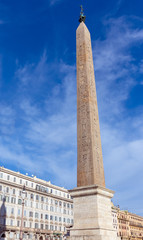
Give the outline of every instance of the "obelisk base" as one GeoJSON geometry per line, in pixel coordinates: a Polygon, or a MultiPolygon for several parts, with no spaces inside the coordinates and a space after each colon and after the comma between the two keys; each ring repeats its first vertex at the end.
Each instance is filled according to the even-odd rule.
{"type": "Polygon", "coordinates": [[[72,197],[73,197],[74,211],[74,225],[70,232],[70,239],[73,240],[108,240],[117,240],[117,233],[113,228],[112,222],[111,207],[111,199],[113,196],[114,192],[105,188],[97,186],[98,185],[93,185],[91,186],[83,187],[79,187],[69,191],[72,197]]]}

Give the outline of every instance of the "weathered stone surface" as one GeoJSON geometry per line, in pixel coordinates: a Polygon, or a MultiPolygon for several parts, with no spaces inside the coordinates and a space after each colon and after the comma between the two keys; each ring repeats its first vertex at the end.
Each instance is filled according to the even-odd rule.
{"type": "Polygon", "coordinates": [[[100,133],[98,112],[96,92],[94,71],[91,44],[90,34],[87,28],[83,22],[79,26],[76,33],[77,57],[77,147],[78,155],[77,178],[77,187],[96,184],[105,187],[104,169],[103,166],[102,151],[100,133]]]}
{"type": "Polygon", "coordinates": [[[94,239],[99,240],[117,240],[117,233],[113,228],[112,224],[111,205],[111,199],[113,196],[114,192],[105,188],[97,186],[98,185],[93,185],[86,188],[87,187],[79,187],[72,190],[70,190],[70,193],[73,198],[74,204],[74,226],[71,230],[70,235],[70,239],[75,240],[90,240],[94,239]]]}

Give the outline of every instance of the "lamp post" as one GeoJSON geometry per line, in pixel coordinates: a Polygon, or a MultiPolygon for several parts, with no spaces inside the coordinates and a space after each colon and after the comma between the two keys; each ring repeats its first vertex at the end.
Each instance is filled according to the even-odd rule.
{"type": "Polygon", "coordinates": [[[21,220],[20,233],[20,240],[22,240],[23,236],[22,238],[23,228],[23,221],[24,209],[24,205],[25,201],[24,203],[25,197],[25,185],[23,186],[22,195],[22,211],[21,220]]]}

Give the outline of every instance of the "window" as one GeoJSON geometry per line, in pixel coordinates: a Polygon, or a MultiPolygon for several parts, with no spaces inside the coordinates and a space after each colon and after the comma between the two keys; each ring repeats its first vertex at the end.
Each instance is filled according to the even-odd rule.
{"type": "Polygon", "coordinates": [[[59,202],[59,206],[62,206],[62,202],[60,200],[59,202]]]}
{"type": "Polygon", "coordinates": [[[31,183],[31,187],[33,188],[33,183],[31,183]]]}
{"type": "Polygon", "coordinates": [[[9,187],[6,187],[6,192],[9,193],[9,187]]]}
{"type": "Polygon", "coordinates": [[[13,189],[13,194],[15,194],[15,189],[13,189]]]}
{"type": "Polygon", "coordinates": [[[33,199],[34,199],[34,195],[32,194],[30,194],[30,198],[33,199]]]}
{"type": "Polygon", "coordinates": [[[46,198],[46,203],[48,203],[48,198],[46,198]]]}
{"type": "Polygon", "coordinates": [[[24,210],[24,215],[26,218],[26,210],[24,210]]]}
{"type": "Polygon", "coordinates": [[[64,207],[66,207],[66,203],[64,201],[64,207]]]}
{"type": "Polygon", "coordinates": [[[20,184],[22,184],[22,179],[20,179],[20,184]]]}
{"type": "Polygon", "coordinates": [[[7,196],[5,198],[7,203],[8,201],[9,203],[9,197],[7,196]]]}
{"type": "Polygon", "coordinates": [[[26,186],[28,186],[28,181],[25,182],[26,186]]]}
{"type": "Polygon", "coordinates": [[[7,180],[10,180],[10,175],[7,175],[7,180]]]}
{"type": "Polygon", "coordinates": [[[19,228],[20,224],[20,221],[17,221],[17,225],[19,228]]]}
{"type": "Polygon", "coordinates": [[[63,220],[64,224],[66,221],[66,219],[64,217],[63,220]]]}
{"type": "Polygon", "coordinates": [[[50,206],[50,211],[52,211],[53,213],[54,209],[53,206],[50,206]]]}
{"type": "Polygon", "coordinates": [[[11,208],[11,214],[14,214],[14,208],[11,208]]]}
{"type": "Polygon", "coordinates": [[[18,209],[18,214],[20,217],[20,209],[18,209]]]}
{"type": "Polygon", "coordinates": [[[39,198],[39,195],[36,195],[36,199],[38,202],[39,198]]]}
{"type": "Polygon", "coordinates": [[[20,199],[18,199],[18,204],[21,205],[22,204],[22,200],[20,199]]]}
{"type": "Polygon", "coordinates": [[[50,216],[50,220],[53,220],[53,216],[51,214],[50,216]]]}
{"type": "Polygon", "coordinates": [[[58,201],[56,199],[55,201],[55,205],[58,205],[58,201]]]}
{"type": "Polygon", "coordinates": [[[22,191],[19,191],[19,196],[22,196],[22,191]]]}
{"type": "Polygon", "coordinates": [[[46,205],[46,209],[48,212],[48,205],[46,205]]]}
{"type": "Polygon", "coordinates": [[[10,225],[13,226],[13,220],[11,219],[10,225]]]}
{"type": "Polygon", "coordinates": [[[42,195],[41,200],[43,203],[44,201],[44,197],[42,195]]]}
{"type": "Polygon", "coordinates": [[[48,216],[49,215],[45,214],[45,219],[48,220],[48,216]]]}
{"type": "Polygon", "coordinates": [[[69,208],[69,202],[67,205],[67,208],[69,208]]]}
{"type": "Polygon", "coordinates": [[[31,210],[29,213],[29,217],[33,217],[33,212],[31,210]]]}
{"type": "Polygon", "coordinates": [[[35,228],[39,229],[38,228],[38,223],[35,223],[35,228]]]}
{"type": "Polygon", "coordinates": [[[0,176],[0,178],[3,178],[3,173],[1,171],[0,176]]]}
{"type": "Polygon", "coordinates": [[[61,222],[61,217],[59,217],[59,222],[61,222]]]}
{"type": "Polygon", "coordinates": [[[44,227],[43,223],[42,225],[41,223],[41,229],[45,228],[44,227]]]}
{"type": "Polygon", "coordinates": [[[43,219],[43,214],[41,214],[41,219],[43,219]]]}
{"type": "Polygon", "coordinates": [[[0,191],[2,191],[2,186],[0,184],[0,191]]]}
{"type": "Polygon", "coordinates": [[[45,229],[48,230],[48,225],[45,225],[45,229]]]}
{"type": "Polygon", "coordinates": [[[24,220],[24,227],[26,227],[26,222],[24,220]]]}
{"type": "Polygon", "coordinates": [[[13,181],[16,182],[16,177],[14,177],[13,181]]]}
{"type": "Polygon", "coordinates": [[[57,226],[55,226],[55,231],[57,231],[57,226]]]}
{"type": "Polygon", "coordinates": [[[53,230],[54,228],[53,229],[53,225],[50,225],[50,230],[54,231],[53,230]]]}
{"type": "Polygon", "coordinates": [[[71,208],[73,209],[73,204],[71,204],[71,208]]]}
{"type": "Polygon", "coordinates": [[[38,203],[36,203],[36,208],[38,208],[38,203]]]}
{"type": "Polygon", "coordinates": [[[57,216],[55,216],[55,221],[57,221],[57,216]]]}
{"type": "Polygon", "coordinates": [[[35,213],[35,218],[38,218],[39,216],[39,215],[36,211],[35,213]]]}

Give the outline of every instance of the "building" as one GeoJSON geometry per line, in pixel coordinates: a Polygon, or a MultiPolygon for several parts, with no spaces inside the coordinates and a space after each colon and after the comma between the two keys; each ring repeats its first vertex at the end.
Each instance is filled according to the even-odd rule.
{"type": "Polygon", "coordinates": [[[115,207],[112,203],[112,212],[113,222],[113,226],[117,231],[117,235],[123,240],[143,240],[143,217],[137,215],[129,212],[125,210],[120,210],[119,206],[117,207],[115,207]]]}
{"type": "Polygon", "coordinates": [[[27,176],[20,173],[9,170],[3,167],[0,167],[0,239],[20,239],[20,231],[23,235],[23,239],[35,239],[39,240],[62,238],[65,233],[66,235],[66,226],[72,224],[73,224],[73,202],[67,190],[64,188],[53,185],[49,182],[36,178],[36,176],[32,177],[27,176]]]}

